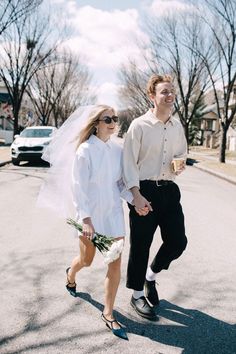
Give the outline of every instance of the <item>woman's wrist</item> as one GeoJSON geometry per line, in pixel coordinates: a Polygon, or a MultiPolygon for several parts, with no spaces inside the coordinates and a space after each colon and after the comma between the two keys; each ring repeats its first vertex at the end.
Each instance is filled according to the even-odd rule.
{"type": "Polygon", "coordinates": [[[83,223],[86,224],[91,224],[92,223],[91,218],[92,217],[87,217],[83,219],[83,223]]]}

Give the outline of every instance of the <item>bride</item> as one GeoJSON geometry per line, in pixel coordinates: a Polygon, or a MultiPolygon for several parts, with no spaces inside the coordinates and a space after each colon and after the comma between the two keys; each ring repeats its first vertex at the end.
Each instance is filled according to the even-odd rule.
{"type": "MultiPolygon", "coordinates": [[[[116,128],[118,119],[113,108],[105,105],[95,105],[97,106],[81,107],[73,113],[56,133],[43,156],[51,165],[46,179],[41,189],[38,201],[38,205],[49,207],[66,217],[71,216],[74,208],[76,215],[76,220],[82,224],[82,233],[78,233],[79,255],[73,259],[70,266],[66,269],[67,281],[66,288],[72,296],[76,296],[76,275],[85,267],[90,266],[94,258],[96,249],[91,241],[95,232],[113,237],[117,240],[124,239],[125,233],[125,226],[121,197],[132,203],[133,198],[131,193],[126,190],[122,178],[122,147],[110,139],[116,128]]],[[[113,314],[115,299],[120,280],[120,273],[121,257],[109,264],[105,278],[105,288],[104,307],[101,318],[114,335],[124,339],[128,339],[125,329],[121,325],[115,318],[113,314]]]]}

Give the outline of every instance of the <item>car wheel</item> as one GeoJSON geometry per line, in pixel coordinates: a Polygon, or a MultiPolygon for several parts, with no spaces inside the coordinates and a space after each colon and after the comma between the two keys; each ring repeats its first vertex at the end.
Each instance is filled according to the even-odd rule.
{"type": "Polygon", "coordinates": [[[14,158],[12,158],[12,164],[16,166],[19,166],[20,162],[18,159],[14,158]]]}

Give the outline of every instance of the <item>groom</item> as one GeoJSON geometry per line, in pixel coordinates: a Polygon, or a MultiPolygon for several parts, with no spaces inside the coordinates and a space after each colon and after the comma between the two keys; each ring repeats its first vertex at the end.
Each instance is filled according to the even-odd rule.
{"type": "Polygon", "coordinates": [[[131,300],[131,305],[139,315],[151,320],[156,320],[156,315],[153,306],[159,305],[159,299],[155,284],[157,274],[164,269],[168,269],[171,262],[179,257],[187,246],[187,239],[185,235],[184,217],[180,201],[180,191],[174,180],[176,176],[184,170],[187,151],[187,144],[181,123],[171,115],[175,97],[175,89],[171,77],[167,75],[153,75],[149,80],[147,86],[147,93],[153,104],[154,108],[147,111],[144,115],[133,120],[127,133],[124,145],[124,177],[127,188],[131,190],[134,200],[134,206],[129,204],[130,214],[130,250],[127,275],[127,287],[133,289],[133,294],[131,300]],[[162,243],[150,266],[148,267],[149,252],[153,239],[154,234],[158,226],[160,227],[162,243]],[[183,160],[177,172],[173,172],[172,163],[173,158],[182,158],[183,160]]]}

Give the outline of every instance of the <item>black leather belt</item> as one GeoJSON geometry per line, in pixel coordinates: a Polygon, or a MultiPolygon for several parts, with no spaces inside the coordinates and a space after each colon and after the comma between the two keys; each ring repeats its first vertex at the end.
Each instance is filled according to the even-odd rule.
{"type": "Polygon", "coordinates": [[[157,186],[166,186],[174,183],[174,181],[170,180],[149,180],[147,181],[155,183],[157,186]]]}

